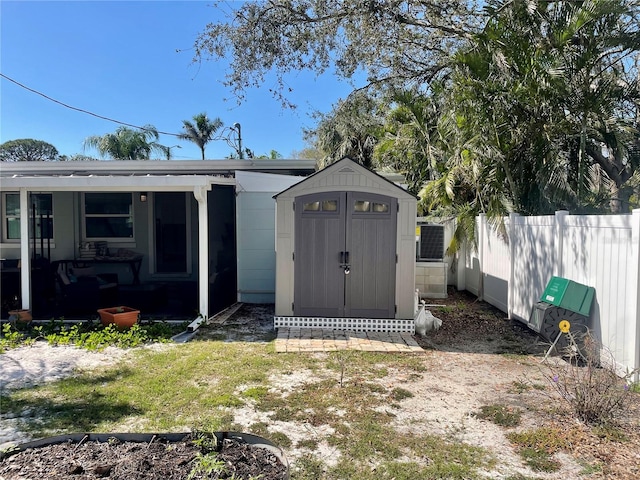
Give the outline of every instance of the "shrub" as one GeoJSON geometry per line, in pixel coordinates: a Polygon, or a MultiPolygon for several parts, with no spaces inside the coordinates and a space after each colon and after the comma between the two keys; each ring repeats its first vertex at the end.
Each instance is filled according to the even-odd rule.
{"type": "Polygon", "coordinates": [[[629,381],[636,372],[632,371],[623,376],[618,375],[612,355],[588,331],[580,340],[580,348],[579,355],[575,354],[575,347],[569,356],[565,357],[567,361],[567,365],[548,366],[548,371],[543,373],[562,399],[566,401],[579,419],[589,424],[600,425],[612,422],[619,413],[624,410],[629,396],[632,392],[629,381]]]}

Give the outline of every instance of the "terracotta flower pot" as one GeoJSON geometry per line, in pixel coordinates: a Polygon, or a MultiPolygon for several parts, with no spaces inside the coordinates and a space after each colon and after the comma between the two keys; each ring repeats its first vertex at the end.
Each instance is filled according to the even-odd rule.
{"type": "Polygon", "coordinates": [[[10,317],[13,317],[18,321],[22,322],[27,323],[31,322],[33,318],[31,313],[29,310],[25,309],[15,309],[17,310],[12,310],[8,312],[10,317]]]}
{"type": "Polygon", "coordinates": [[[140,310],[124,306],[115,307],[100,309],[98,311],[103,325],[106,326],[114,323],[118,328],[122,329],[129,328],[134,325],[138,321],[140,310]]]}

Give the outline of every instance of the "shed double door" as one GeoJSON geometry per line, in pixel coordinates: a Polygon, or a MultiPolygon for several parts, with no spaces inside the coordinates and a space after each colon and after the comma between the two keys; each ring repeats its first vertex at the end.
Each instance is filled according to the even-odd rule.
{"type": "Polygon", "coordinates": [[[310,316],[336,318],[395,318],[396,245],[397,199],[372,193],[350,192],[324,192],[296,197],[295,206],[294,298],[293,312],[297,316],[310,316]]]}

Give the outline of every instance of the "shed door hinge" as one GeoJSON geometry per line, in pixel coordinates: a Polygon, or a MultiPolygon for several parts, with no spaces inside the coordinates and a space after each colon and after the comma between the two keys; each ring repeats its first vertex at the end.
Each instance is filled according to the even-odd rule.
{"type": "Polygon", "coordinates": [[[294,310],[294,303],[292,303],[292,308],[291,306],[293,312],[294,310]]]}
{"type": "Polygon", "coordinates": [[[293,252],[292,255],[292,260],[295,261],[295,252],[293,252]]]}

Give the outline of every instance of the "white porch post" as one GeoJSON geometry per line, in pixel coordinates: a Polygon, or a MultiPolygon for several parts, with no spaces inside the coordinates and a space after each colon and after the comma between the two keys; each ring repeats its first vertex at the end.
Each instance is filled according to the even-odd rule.
{"type": "Polygon", "coordinates": [[[24,188],[20,188],[20,263],[21,267],[20,271],[21,293],[21,309],[30,309],[31,290],[30,286],[31,274],[29,244],[29,219],[30,211],[28,201],[28,191],[24,188]]]}
{"type": "Polygon", "coordinates": [[[208,315],[209,285],[208,281],[209,277],[208,236],[208,213],[207,196],[208,188],[201,186],[194,188],[194,195],[198,203],[198,244],[199,260],[198,273],[199,307],[199,312],[204,321],[208,320],[208,315]]]}

